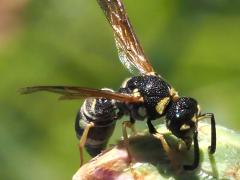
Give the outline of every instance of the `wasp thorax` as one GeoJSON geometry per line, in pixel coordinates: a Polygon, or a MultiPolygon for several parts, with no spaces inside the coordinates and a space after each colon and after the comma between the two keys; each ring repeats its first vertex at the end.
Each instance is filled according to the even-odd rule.
{"type": "Polygon", "coordinates": [[[169,103],[170,99],[170,94],[169,89],[171,89],[170,85],[158,76],[156,75],[146,75],[142,76],[136,76],[132,77],[126,81],[125,81],[123,85],[120,89],[119,92],[123,93],[132,94],[135,96],[140,96],[143,98],[143,102],[136,105],[128,105],[128,110],[132,115],[138,119],[143,119],[139,117],[145,117],[146,115],[154,119],[158,118],[159,117],[164,114],[168,103],[169,103]],[[143,107],[146,112],[143,116],[139,114],[143,114],[139,108],[140,113],[138,113],[138,111],[139,106],[143,107]]]}

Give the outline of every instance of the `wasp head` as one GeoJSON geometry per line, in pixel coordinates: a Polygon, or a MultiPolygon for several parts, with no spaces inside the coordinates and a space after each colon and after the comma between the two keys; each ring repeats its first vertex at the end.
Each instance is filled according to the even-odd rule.
{"type": "Polygon", "coordinates": [[[193,133],[196,129],[196,125],[197,117],[200,113],[200,109],[198,104],[196,100],[192,98],[186,97],[181,97],[176,100],[169,103],[167,112],[166,113],[166,121],[167,127],[176,137],[180,138],[186,143],[187,147],[191,147],[193,133]]]}

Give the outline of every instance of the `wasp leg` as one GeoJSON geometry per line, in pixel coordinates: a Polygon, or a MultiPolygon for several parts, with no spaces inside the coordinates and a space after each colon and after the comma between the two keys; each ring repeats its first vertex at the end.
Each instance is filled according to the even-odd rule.
{"type": "Polygon", "coordinates": [[[216,149],[216,127],[215,118],[213,113],[207,113],[202,115],[198,118],[200,119],[209,118],[211,118],[211,146],[208,147],[209,153],[211,154],[215,153],[216,149]]]}
{"type": "Polygon", "coordinates": [[[159,139],[162,145],[162,147],[165,152],[167,156],[170,161],[172,167],[177,171],[178,171],[180,166],[179,162],[176,161],[177,157],[176,158],[176,153],[175,151],[171,149],[164,136],[164,135],[158,132],[157,131],[153,125],[152,126],[151,119],[149,119],[148,118],[147,123],[149,129],[149,133],[153,135],[155,138],[159,139]]]}
{"type": "Polygon", "coordinates": [[[151,119],[149,119],[148,118],[147,123],[149,129],[149,133],[154,135],[154,137],[158,138],[161,142],[166,153],[169,153],[170,152],[170,148],[167,143],[163,135],[163,134],[157,132],[157,131],[153,125],[152,126],[151,119]]]}
{"type": "Polygon", "coordinates": [[[194,144],[194,160],[192,165],[185,165],[182,167],[186,170],[193,170],[197,168],[199,164],[199,152],[200,154],[199,149],[198,138],[198,134],[197,129],[196,129],[193,136],[194,144]]]}
{"type": "Polygon", "coordinates": [[[157,131],[153,125],[152,126],[151,119],[147,119],[147,124],[149,129],[149,133],[154,134],[158,133],[157,132],[157,131]]]}
{"type": "Polygon", "coordinates": [[[135,119],[134,118],[130,116],[130,120],[128,128],[129,127],[130,128],[133,135],[137,135],[137,131],[135,127],[135,119]]]}
{"type": "Polygon", "coordinates": [[[87,139],[88,133],[90,129],[90,128],[94,127],[94,123],[93,122],[89,122],[84,129],[83,133],[79,141],[79,145],[80,157],[80,166],[82,166],[83,162],[83,149],[87,139]]]}
{"type": "Polygon", "coordinates": [[[124,142],[125,147],[127,151],[129,159],[130,159],[130,163],[132,161],[132,157],[129,149],[129,140],[127,130],[127,128],[130,128],[135,135],[137,133],[133,123],[130,121],[124,121],[122,124],[122,130],[124,142]]]}
{"type": "Polygon", "coordinates": [[[131,117],[130,120],[131,121],[124,121],[122,124],[122,130],[124,141],[124,145],[128,154],[129,164],[130,170],[133,176],[133,179],[137,179],[138,175],[135,172],[132,166],[132,158],[129,147],[129,141],[127,132],[127,128],[130,128],[134,134],[137,133],[134,126],[135,119],[134,121],[131,117]]]}

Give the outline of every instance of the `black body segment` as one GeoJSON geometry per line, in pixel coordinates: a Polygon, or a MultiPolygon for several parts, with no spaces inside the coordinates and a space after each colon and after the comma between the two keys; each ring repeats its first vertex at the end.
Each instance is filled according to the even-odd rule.
{"type": "Polygon", "coordinates": [[[172,87],[160,78],[162,77],[155,75],[145,75],[143,76],[135,76],[131,78],[126,82],[124,83],[124,87],[119,88],[119,92],[130,94],[137,93],[139,93],[141,97],[143,97],[144,102],[141,104],[131,104],[127,106],[130,110],[131,111],[135,111],[139,109],[140,107],[146,109],[147,117],[150,117],[151,120],[156,120],[154,119],[161,117],[165,112],[161,113],[160,115],[158,111],[157,113],[156,107],[159,102],[160,101],[166,97],[170,97],[170,93],[169,91],[172,87]]]}
{"type": "Polygon", "coordinates": [[[94,123],[94,127],[93,127],[89,130],[85,147],[88,153],[93,157],[97,155],[103,150],[105,149],[109,139],[111,136],[114,130],[116,122],[117,115],[116,111],[115,102],[116,101],[104,98],[87,98],[81,108],[77,115],[75,123],[75,129],[77,137],[80,139],[83,134],[84,130],[86,126],[89,122],[93,122],[94,123]]]}

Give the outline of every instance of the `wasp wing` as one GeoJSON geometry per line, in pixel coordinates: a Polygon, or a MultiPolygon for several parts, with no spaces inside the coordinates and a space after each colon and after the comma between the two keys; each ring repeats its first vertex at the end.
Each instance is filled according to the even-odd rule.
{"type": "Polygon", "coordinates": [[[114,32],[115,40],[118,51],[119,57],[124,66],[131,72],[135,69],[141,74],[149,74],[153,72],[155,72],[154,71],[149,61],[145,55],[141,46],[133,30],[132,25],[131,25],[126,12],[124,8],[123,4],[121,0],[97,0],[112,28],[114,32]]]}
{"type": "Polygon", "coordinates": [[[108,90],[103,89],[103,90],[94,89],[82,87],[66,86],[34,86],[30,87],[27,87],[20,89],[20,93],[23,94],[28,94],[40,91],[46,91],[61,94],[63,95],[59,98],[62,99],[78,99],[90,97],[102,97],[110,99],[114,99],[123,102],[133,103],[142,102],[142,97],[140,96],[136,96],[129,94],[125,94],[108,90]]]}

